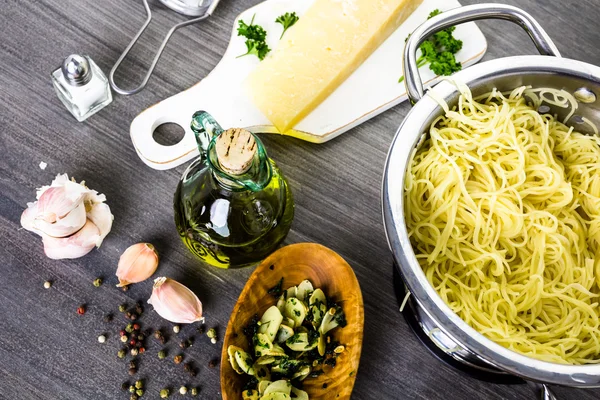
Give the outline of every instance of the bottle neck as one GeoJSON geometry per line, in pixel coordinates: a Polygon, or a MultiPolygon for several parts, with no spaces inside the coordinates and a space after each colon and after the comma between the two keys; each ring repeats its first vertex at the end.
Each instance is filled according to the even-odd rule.
{"type": "Polygon", "coordinates": [[[257,150],[248,169],[241,174],[236,175],[226,172],[221,165],[217,153],[215,143],[217,138],[214,138],[207,150],[206,159],[217,182],[228,190],[242,191],[245,190],[256,192],[262,190],[270,183],[272,176],[272,169],[270,161],[259,139],[255,138],[257,145],[257,150]]]}

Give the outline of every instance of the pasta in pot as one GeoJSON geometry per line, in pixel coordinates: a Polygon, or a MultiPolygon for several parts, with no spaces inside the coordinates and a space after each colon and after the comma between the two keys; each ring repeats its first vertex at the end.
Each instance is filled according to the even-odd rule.
{"type": "Polygon", "coordinates": [[[535,89],[520,87],[509,93],[493,92],[474,98],[465,86],[457,85],[462,90],[457,106],[451,109],[439,99],[446,112],[431,124],[428,137],[412,152],[404,188],[406,225],[417,258],[431,284],[450,308],[471,326],[490,339],[514,351],[545,361],[568,364],[600,364],[600,138],[579,134],[550,114],[541,114],[537,110],[541,103],[572,108],[569,118],[577,104],[569,93],[553,89],[535,89]]]}

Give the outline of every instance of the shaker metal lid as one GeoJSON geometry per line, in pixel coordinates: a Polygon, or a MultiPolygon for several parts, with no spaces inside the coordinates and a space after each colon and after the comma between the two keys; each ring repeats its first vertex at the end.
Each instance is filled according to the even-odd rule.
{"type": "Polygon", "coordinates": [[[257,150],[256,142],[253,135],[248,130],[237,128],[233,128],[223,132],[217,139],[216,144],[216,152],[219,163],[225,172],[234,175],[240,175],[246,172],[250,167],[257,150]]]}
{"type": "Polygon", "coordinates": [[[68,83],[74,86],[82,86],[88,83],[92,77],[92,73],[90,65],[86,56],[82,56],[77,54],[72,54],[65,59],[61,67],[62,72],[65,79],[68,83]]]}

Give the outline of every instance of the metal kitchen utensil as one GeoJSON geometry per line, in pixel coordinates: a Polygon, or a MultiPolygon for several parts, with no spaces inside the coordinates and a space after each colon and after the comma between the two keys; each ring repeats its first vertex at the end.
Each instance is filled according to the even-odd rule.
{"type": "Polygon", "coordinates": [[[187,21],[182,22],[172,27],[168,32],[159,48],[145,77],[141,84],[136,88],[129,90],[122,89],[114,82],[114,74],[131,49],[137,42],[148,26],[152,19],[152,14],[147,0],[142,0],[147,14],[147,18],[144,24],[123,52],[112,68],[109,75],[109,81],[112,88],[118,93],[124,95],[130,95],[135,94],[144,89],[158,62],[164,49],[173,33],[180,28],[190,25],[203,20],[212,15],[220,0],[160,0],[161,3],[178,13],[189,16],[196,17],[187,21]]]}
{"type": "MultiPolygon", "coordinates": [[[[573,94],[580,93],[577,113],[566,122],[584,133],[593,133],[588,125],[578,122],[585,118],[596,123],[600,123],[600,102],[596,100],[600,92],[600,67],[583,62],[560,57],[558,50],[541,27],[529,14],[515,7],[499,4],[479,4],[447,11],[423,24],[411,36],[405,47],[404,72],[408,93],[414,106],[398,129],[387,158],[382,189],[384,222],[387,238],[403,280],[411,294],[408,304],[415,308],[421,327],[443,352],[460,362],[488,371],[504,372],[543,384],[552,384],[576,387],[600,387],[600,365],[565,365],[541,361],[512,351],[490,340],[471,327],[452,311],[429,283],[414,253],[406,227],[404,211],[404,187],[408,162],[413,149],[418,146],[433,121],[444,112],[437,102],[424,94],[416,63],[416,51],[422,40],[435,32],[460,23],[487,18],[502,19],[514,22],[526,30],[543,56],[515,56],[488,61],[465,69],[454,75],[456,80],[467,85],[475,96],[488,92],[494,88],[504,91],[525,85],[563,89],[573,94]]],[[[435,86],[437,97],[443,98],[451,107],[456,103],[460,94],[454,85],[447,81],[443,81],[435,86]]],[[[545,399],[553,398],[546,385],[540,388],[545,399]]],[[[561,119],[566,117],[566,110],[552,109],[561,119]]]]}

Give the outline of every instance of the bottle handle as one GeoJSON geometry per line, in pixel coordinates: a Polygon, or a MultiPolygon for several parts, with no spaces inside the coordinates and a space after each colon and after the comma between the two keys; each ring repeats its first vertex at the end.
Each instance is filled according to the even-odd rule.
{"type": "Polygon", "coordinates": [[[220,135],[224,130],[212,116],[212,115],[205,111],[200,110],[194,113],[192,117],[191,128],[194,133],[198,149],[201,155],[205,156],[209,145],[214,136],[220,135]]]}

